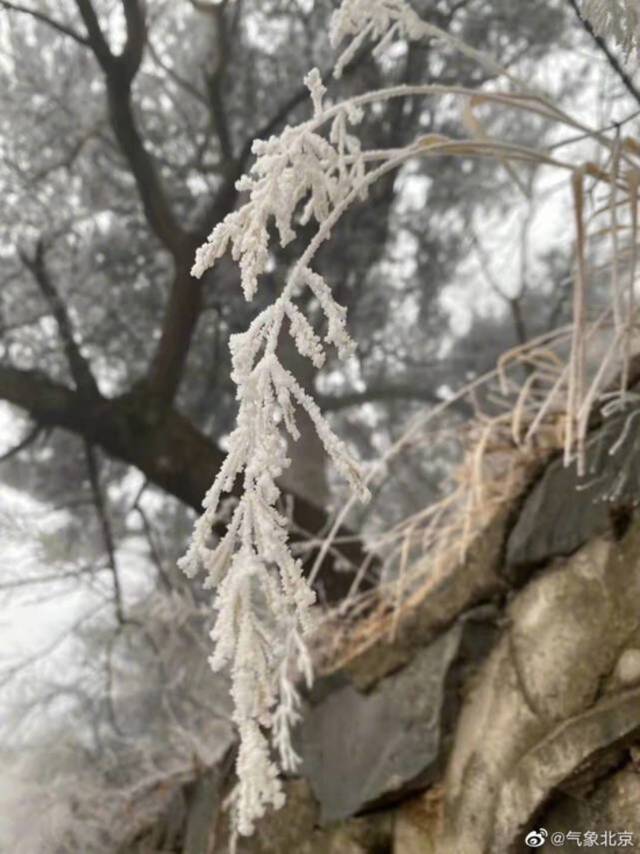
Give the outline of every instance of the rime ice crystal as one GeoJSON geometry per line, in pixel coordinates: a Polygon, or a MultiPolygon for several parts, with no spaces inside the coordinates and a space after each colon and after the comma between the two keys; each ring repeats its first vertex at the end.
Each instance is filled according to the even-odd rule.
{"type": "MultiPolygon", "coordinates": [[[[291,728],[298,719],[300,702],[290,671],[292,661],[310,684],[312,671],[305,640],[314,627],[314,594],[287,545],[287,519],[278,511],[278,479],[289,464],[286,441],[297,440],[296,410],[306,411],[335,466],[362,498],[367,496],[360,471],[343,442],[336,436],[313,399],[277,358],[280,335],[289,333],[299,352],[319,368],[325,363],[325,345],[336,346],[340,357],[347,357],[354,347],[346,327],[346,310],[336,302],[327,281],[310,267],[311,259],[343,211],[358,198],[365,198],[368,184],[381,172],[368,173],[360,142],[353,129],[363,118],[362,108],[352,100],[334,107],[325,107],[325,85],[315,68],[305,78],[313,106],[313,117],[297,127],[288,127],[278,136],[254,143],[255,165],[236,185],[249,199],[217,225],[197,254],[192,274],[200,278],[228,249],[239,265],[244,296],[252,300],[269,260],[269,227],[274,223],[282,246],[292,241],[299,226],[314,220],[320,228],[275,302],[259,314],[246,332],[232,336],[230,347],[239,408],[236,428],[230,436],[228,455],[204,500],[204,513],[196,523],[190,548],[179,564],[190,577],[204,568],[207,585],[216,589],[212,668],[230,667],[235,723],[241,740],[237,763],[238,785],[234,799],[236,828],[247,835],[268,806],[279,807],[283,801],[282,788],[266,731],[270,731],[282,770],[293,771],[299,762],[290,742],[291,728]],[[233,490],[239,477],[243,479],[243,490],[227,524],[226,534],[214,545],[210,543],[222,497],[233,490]],[[327,323],[323,341],[294,300],[306,287],[316,299],[327,323]]],[[[418,19],[401,0],[348,1],[333,20],[334,37],[349,36],[363,21],[373,38],[383,38],[388,29],[407,35],[418,19]]]]}
{"type": "MultiPolygon", "coordinates": [[[[299,702],[287,665],[292,653],[310,682],[311,672],[305,641],[314,624],[312,609],[315,597],[287,544],[287,519],[276,509],[280,494],[278,479],[288,465],[287,440],[297,440],[296,409],[306,410],[333,461],[355,489],[363,492],[359,469],[314,402],[277,357],[277,342],[283,331],[290,334],[299,352],[320,369],[326,359],[324,343],[335,345],[343,357],[354,347],[345,327],[345,309],[336,303],[328,285],[320,275],[302,264],[275,303],[260,313],[246,332],[232,336],[230,347],[239,408],[237,426],[230,437],[228,456],[204,500],[205,511],[196,524],[192,542],[180,565],[190,577],[204,567],[207,585],[216,588],[213,669],[230,666],[235,721],[241,741],[237,766],[239,782],[235,800],[237,829],[247,834],[268,805],[276,807],[282,803],[282,789],[264,730],[271,729],[282,769],[293,770],[298,760],[290,744],[290,729],[297,719],[299,702]],[[222,539],[212,548],[210,539],[222,494],[232,491],[238,477],[243,477],[243,491],[222,539]],[[305,286],[314,294],[326,319],[325,342],[293,300],[305,286]]],[[[280,136],[253,145],[257,159],[250,175],[240,180],[238,188],[249,193],[248,201],[215,227],[206,245],[199,250],[192,273],[200,277],[228,248],[240,266],[244,297],[252,299],[268,262],[268,227],[274,221],[283,247],[294,238],[296,225],[313,219],[321,226],[361,183],[365,169],[358,138],[348,130],[362,115],[351,107],[333,115],[327,140],[313,123],[323,123],[324,86],[317,70],[306,77],[314,107],[314,119],[296,128],[286,128],[280,136]]]]}
{"type": "Polygon", "coordinates": [[[381,50],[397,36],[411,39],[418,39],[425,35],[425,25],[405,0],[378,0],[374,2],[367,0],[346,0],[332,16],[330,28],[330,37],[332,44],[336,47],[344,38],[351,41],[337,61],[334,72],[335,76],[340,77],[342,72],[368,38],[379,42],[377,50],[381,50]]]}

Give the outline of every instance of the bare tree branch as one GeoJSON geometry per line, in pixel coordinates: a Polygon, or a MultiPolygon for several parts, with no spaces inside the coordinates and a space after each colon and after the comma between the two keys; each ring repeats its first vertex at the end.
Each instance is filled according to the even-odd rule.
{"type": "Polygon", "coordinates": [[[102,31],[97,15],[93,6],[91,0],[76,0],[76,4],[88,33],[87,43],[91,48],[105,73],[114,61],[115,58],[102,31]]]}
{"type": "Polygon", "coordinates": [[[126,41],[121,55],[118,59],[125,69],[127,77],[130,81],[134,78],[140,66],[147,40],[147,32],[145,8],[145,0],[121,0],[126,23],[127,33],[126,41]]]}
{"type": "Polygon", "coordinates": [[[33,586],[41,584],[52,584],[69,579],[78,579],[85,575],[93,575],[101,570],[93,566],[78,569],[65,572],[42,575],[18,579],[12,581],[0,583],[0,590],[9,590],[33,586]]]}
{"type": "Polygon", "coordinates": [[[146,148],[134,117],[131,99],[132,82],[139,67],[146,42],[146,28],[143,5],[136,0],[124,3],[127,31],[125,47],[120,57],[113,54],[102,31],[94,8],[90,0],[76,0],[76,4],[87,30],[89,44],[104,73],[107,88],[109,112],[112,129],[133,175],[148,223],[158,238],[174,257],[182,262],[192,254],[192,241],[184,230],[178,224],[159,175],[153,158],[146,148]]]}
{"type": "Polygon", "coordinates": [[[124,49],[120,55],[115,55],[110,48],[91,0],[74,0],[87,32],[87,38],[82,41],[91,48],[104,74],[107,90],[110,123],[121,150],[133,175],[146,218],[153,232],[174,257],[176,272],[163,322],[159,344],[150,369],[149,384],[158,399],[170,405],[176,393],[201,306],[201,287],[193,284],[188,273],[199,240],[188,234],[178,223],[154,159],[145,146],[134,116],[131,99],[131,86],[140,65],[147,40],[145,5],[141,0],[122,0],[127,32],[124,49]]]}
{"type": "MultiPolygon", "coordinates": [[[[525,344],[529,337],[525,320],[522,309],[522,298],[524,291],[524,286],[526,270],[526,261],[521,260],[521,283],[519,293],[512,296],[505,291],[493,273],[488,253],[474,230],[470,229],[471,241],[476,251],[480,269],[488,285],[507,305],[512,317],[516,339],[521,344],[525,344]]],[[[526,247],[523,246],[522,256],[526,247]]]]}
{"type": "Polygon", "coordinates": [[[217,57],[216,67],[206,78],[207,89],[209,98],[209,104],[224,163],[231,164],[234,159],[233,145],[224,98],[224,85],[229,56],[228,47],[228,34],[226,25],[224,5],[219,4],[215,6],[208,7],[208,13],[212,15],[215,21],[217,57]]]}
{"type": "Polygon", "coordinates": [[[207,106],[209,102],[206,96],[194,85],[188,80],[179,75],[174,69],[165,63],[155,48],[150,40],[147,40],[147,48],[152,59],[159,68],[180,88],[189,94],[200,103],[207,106]]]}
{"type": "Polygon", "coordinates": [[[84,445],[88,476],[95,509],[101,531],[109,568],[112,578],[115,610],[117,621],[120,625],[124,625],[125,619],[121,586],[116,557],[115,541],[105,500],[101,488],[98,459],[93,445],[85,438],[84,445]]]}
{"type": "Polygon", "coordinates": [[[169,406],[174,400],[184,373],[187,358],[203,304],[204,280],[194,280],[190,274],[191,263],[197,245],[194,241],[192,245],[193,252],[187,263],[177,267],[163,316],[160,338],[149,369],[147,382],[149,390],[157,401],[169,406]]]}
{"type": "Polygon", "coordinates": [[[135,508],[141,519],[151,558],[157,572],[162,585],[165,590],[172,590],[174,586],[171,582],[170,577],[165,568],[157,545],[155,541],[151,524],[145,511],[138,504],[135,508]]]}
{"type": "Polygon", "coordinates": [[[88,32],[90,45],[104,72],[107,89],[111,126],[135,180],[146,218],[152,230],[174,258],[175,274],[163,319],[159,343],[149,369],[148,386],[157,401],[168,407],[175,398],[202,305],[202,285],[193,283],[189,273],[198,240],[179,225],[154,159],[146,148],[134,116],[131,98],[132,83],[140,64],[147,39],[144,5],[140,0],[123,0],[127,31],[125,47],[120,56],[113,56],[102,31],[95,10],[90,0],[75,0],[88,32]]]}
{"type": "Polygon", "coordinates": [[[20,453],[36,441],[43,431],[42,425],[36,424],[27,432],[27,435],[14,446],[7,451],[0,455],[0,463],[7,461],[20,453]]]}
{"type": "Polygon", "coordinates": [[[102,398],[88,398],[76,390],[54,381],[39,371],[23,370],[0,364],[0,398],[22,409],[44,428],[55,427],[65,429],[97,445],[114,457],[135,466],[153,483],[195,509],[199,509],[203,494],[224,459],[224,453],[193,426],[188,419],[172,411],[163,411],[161,418],[145,396],[134,393],[109,400],[102,398]]]}
{"type": "Polygon", "coordinates": [[[93,6],[91,0],[76,0],[76,4],[88,34],[87,43],[94,53],[99,63],[105,72],[115,58],[102,31],[97,15],[93,6]]]}
{"type": "Polygon", "coordinates": [[[148,545],[150,556],[158,574],[158,577],[164,589],[169,590],[173,589],[173,585],[164,564],[164,559],[156,540],[152,525],[147,513],[144,509],[141,502],[143,492],[147,485],[146,480],[141,489],[137,495],[131,509],[139,515],[142,525],[143,532],[148,545]]]}
{"type": "Polygon", "coordinates": [[[88,46],[88,39],[74,29],[36,10],[8,0],[0,0],[0,7],[12,12],[25,14],[61,33],[71,38],[79,44],[85,47],[88,46]]]}
{"type": "Polygon", "coordinates": [[[82,354],[75,338],[71,321],[66,307],[46,268],[45,245],[42,238],[37,243],[35,252],[33,257],[29,257],[23,250],[18,249],[19,256],[24,266],[29,270],[46,301],[57,324],[68,364],[75,384],[79,391],[91,396],[100,396],[96,382],[88,362],[82,354]]]}

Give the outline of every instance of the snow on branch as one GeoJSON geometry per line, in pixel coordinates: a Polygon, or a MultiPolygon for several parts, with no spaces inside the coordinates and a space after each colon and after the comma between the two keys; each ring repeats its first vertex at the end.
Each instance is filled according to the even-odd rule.
{"type": "Polygon", "coordinates": [[[326,359],[325,347],[330,343],[345,357],[354,349],[346,327],[346,310],[335,301],[328,283],[308,265],[319,244],[329,235],[334,219],[366,190],[367,182],[359,140],[349,129],[362,118],[362,111],[349,105],[333,114],[328,138],[318,133],[317,125],[322,125],[324,88],[317,70],[305,78],[314,104],[314,119],[268,140],[255,142],[253,149],[257,159],[249,175],[240,179],[239,188],[248,193],[248,201],[216,226],[208,241],[198,252],[192,274],[199,277],[229,249],[240,266],[243,292],[250,301],[269,260],[269,226],[274,223],[283,246],[292,241],[299,226],[314,219],[321,226],[316,239],[297,265],[277,301],[259,314],[246,332],[231,337],[232,379],[237,385],[238,423],[230,438],[228,455],[204,501],[205,512],[197,523],[191,545],[180,565],[189,576],[204,568],[209,586],[216,588],[216,620],[211,635],[216,647],[210,663],[215,671],[229,665],[240,745],[237,768],[239,782],[235,801],[237,830],[248,835],[267,806],[280,807],[283,797],[278,767],[274,763],[265,731],[272,729],[282,769],[293,770],[298,762],[290,742],[290,728],[298,718],[299,698],[289,672],[290,661],[311,680],[311,669],[305,641],[314,626],[314,594],[304,578],[300,561],[293,558],[287,544],[287,519],[278,511],[278,480],[289,463],[287,441],[297,440],[296,411],[306,411],[338,470],[363,497],[367,494],[357,465],[321,413],[317,405],[280,361],[276,348],[283,332],[292,336],[298,351],[320,368],[326,359]],[[214,546],[209,540],[223,494],[230,492],[239,476],[243,478],[243,493],[231,517],[225,536],[214,546]],[[326,320],[324,341],[294,301],[305,287],[317,298],[326,320]]]}
{"type": "MultiPolygon", "coordinates": [[[[287,126],[280,135],[254,142],[255,164],[237,185],[247,196],[245,203],[219,223],[197,253],[192,275],[200,278],[228,250],[239,265],[245,299],[252,300],[270,261],[270,230],[274,225],[282,247],[291,242],[301,226],[315,221],[318,230],[292,270],[277,299],[254,319],[248,330],[231,338],[232,378],[236,384],[239,412],[225,461],[204,500],[204,513],[196,524],[191,544],[180,564],[189,577],[204,569],[207,585],[216,589],[214,605],[217,615],[211,635],[216,647],[210,661],[213,669],[230,668],[235,720],[240,739],[234,819],[239,833],[249,834],[268,806],[279,807],[284,799],[278,770],[294,771],[298,761],[291,744],[291,728],[298,718],[300,703],[293,672],[312,677],[307,641],[314,628],[314,594],[288,547],[287,520],[279,510],[279,479],[289,464],[287,445],[299,437],[295,416],[302,408],[309,416],[333,463],[359,497],[366,500],[367,492],[359,467],[311,397],[280,361],[278,347],[283,335],[290,334],[299,352],[319,368],[325,363],[327,346],[334,346],[343,359],[354,347],[346,326],[346,309],[337,303],[328,282],[311,266],[315,255],[350,205],[365,198],[372,183],[410,159],[448,141],[443,138],[422,139],[398,149],[364,152],[356,131],[369,105],[411,95],[445,94],[441,86],[398,86],[331,105],[325,101],[326,90],[317,69],[305,77],[313,108],[312,118],[294,127],[287,126]],[[223,495],[230,492],[240,477],[244,488],[220,542],[211,542],[223,495]],[[315,297],[324,317],[322,332],[314,328],[297,303],[305,290],[315,297]],[[280,761],[275,763],[272,744],[280,761]]],[[[349,43],[336,65],[336,77],[366,40],[377,41],[379,51],[393,38],[437,38],[503,75],[496,63],[419,18],[403,0],[345,0],[330,24],[334,43],[347,39],[349,43]]]]}
{"type": "Polygon", "coordinates": [[[362,46],[369,40],[377,43],[373,52],[376,56],[381,54],[396,37],[412,41],[435,39],[449,46],[494,74],[508,78],[526,91],[526,84],[511,74],[488,55],[474,48],[437,26],[420,18],[405,0],[345,0],[332,17],[330,27],[330,40],[335,48],[345,39],[348,43],[336,63],[334,73],[336,77],[340,77],[344,69],[354,58],[362,46]]]}

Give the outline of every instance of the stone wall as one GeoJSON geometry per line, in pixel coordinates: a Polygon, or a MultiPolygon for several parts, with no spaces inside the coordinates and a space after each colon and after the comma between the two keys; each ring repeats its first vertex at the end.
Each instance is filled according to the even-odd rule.
{"type": "MultiPolygon", "coordinates": [[[[505,854],[531,850],[523,841],[531,830],[542,828],[549,833],[634,833],[640,850],[640,682],[640,525],[634,508],[635,469],[632,459],[608,461],[604,452],[585,489],[574,472],[553,461],[515,506],[498,511],[469,550],[469,557],[403,620],[393,643],[382,639],[340,671],[322,678],[312,692],[297,742],[304,761],[302,779],[287,781],[288,803],[280,812],[266,816],[252,839],[240,841],[238,854],[505,854]],[[612,495],[623,474],[624,489],[612,495]]],[[[187,854],[217,854],[229,849],[225,813],[213,808],[221,798],[210,789],[208,832],[195,840],[179,834],[170,842],[140,840],[126,852],[172,851],[187,854]]],[[[598,851],[619,850],[617,844],[599,846],[598,851]]],[[[548,841],[540,850],[559,850],[548,841]]]]}

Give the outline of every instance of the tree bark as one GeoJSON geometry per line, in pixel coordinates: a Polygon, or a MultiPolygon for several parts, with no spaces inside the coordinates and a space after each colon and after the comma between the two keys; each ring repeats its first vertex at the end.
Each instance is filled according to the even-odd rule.
{"type": "MultiPolygon", "coordinates": [[[[152,483],[198,512],[202,510],[202,500],[225,457],[224,452],[184,416],[154,399],[144,385],[132,392],[113,399],[108,399],[99,394],[88,396],[52,380],[41,373],[0,366],[0,397],[23,409],[43,428],[62,428],[82,437],[91,444],[98,446],[111,456],[135,467],[152,483]]],[[[327,510],[290,490],[287,494],[293,499],[292,520],[294,529],[315,536],[327,526],[327,510]]],[[[336,568],[335,555],[329,554],[319,578],[327,601],[339,601],[348,591],[353,573],[336,568]]],[[[351,541],[336,546],[336,553],[357,568],[365,557],[362,544],[351,541]]],[[[312,564],[316,549],[309,549],[304,564],[312,564]]],[[[291,540],[304,539],[301,535],[294,535],[291,540]]]]}

